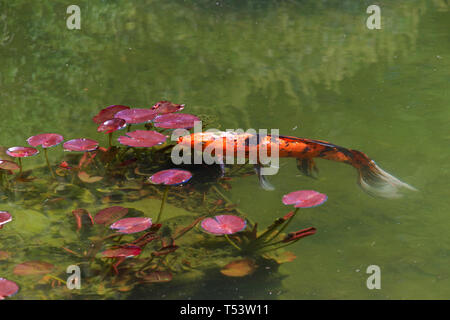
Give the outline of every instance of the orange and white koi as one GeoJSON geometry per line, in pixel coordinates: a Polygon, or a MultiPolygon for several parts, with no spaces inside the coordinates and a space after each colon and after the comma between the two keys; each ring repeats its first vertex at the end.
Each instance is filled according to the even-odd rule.
{"type": "MultiPolygon", "coordinates": [[[[251,153],[258,154],[261,147],[265,148],[267,156],[271,156],[271,151],[277,148],[278,156],[296,158],[299,170],[308,176],[314,176],[318,171],[313,158],[319,158],[346,163],[354,167],[358,172],[358,183],[364,191],[371,195],[389,198],[395,198],[401,196],[399,190],[403,189],[416,190],[415,188],[401,181],[380,168],[376,163],[365,154],[359,151],[342,147],[325,141],[285,136],[264,135],[230,132],[199,132],[178,138],[178,144],[195,149],[204,151],[207,147],[211,151],[215,147],[222,148],[224,154],[237,156],[243,154],[247,159],[251,153]]],[[[258,158],[255,168],[261,186],[265,189],[273,189],[261,172],[261,165],[258,158]]]]}

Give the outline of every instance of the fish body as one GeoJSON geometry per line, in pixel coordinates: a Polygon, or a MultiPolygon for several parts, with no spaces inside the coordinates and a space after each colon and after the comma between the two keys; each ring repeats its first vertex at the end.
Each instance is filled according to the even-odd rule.
{"type": "Polygon", "coordinates": [[[272,189],[265,176],[261,174],[260,149],[264,148],[265,154],[270,157],[276,149],[280,158],[296,158],[298,170],[313,178],[318,171],[314,159],[319,158],[348,164],[354,167],[358,172],[358,183],[364,191],[374,196],[389,198],[395,198],[401,196],[400,189],[417,190],[413,187],[401,181],[380,168],[375,162],[362,152],[336,145],[326,141],[286,136],[261,135],[244,132],[222,131],[215,132],[200,132],[178,138],[178,144],[199,150],[221,150],[223,155],[238,157],[243,156],[247,158],[251,155],[257,155],[257,161],[255,167],[261,186],[265,189],[272,189]]]}

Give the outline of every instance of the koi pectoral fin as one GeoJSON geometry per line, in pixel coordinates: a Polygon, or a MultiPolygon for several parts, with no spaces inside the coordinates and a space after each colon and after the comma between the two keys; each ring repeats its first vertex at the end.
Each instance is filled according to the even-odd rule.
{"type": "Polygon", "coordinates": [[[259,183],[260,185],[264,190],[271,191],[275,190],[274,186],[272,185],[262,173],[262,169],[261,171],[262,166],[259,164],[255,164],[254,167],[256,173],[258,177],[259,183]]]}
{"type": "Polygon", "coordinates": [[[313,159],[309,158],[297,158],[297,168],[305,175],[313,178],[317,178],[319,171],[313,159]]]}

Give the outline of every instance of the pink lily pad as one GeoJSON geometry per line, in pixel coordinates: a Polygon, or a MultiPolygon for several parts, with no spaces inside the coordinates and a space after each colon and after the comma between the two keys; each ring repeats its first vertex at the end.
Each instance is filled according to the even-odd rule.
{"type": "Polygon", "coordinates": [[[180,111],[184,109],[185,105],[183,104],[176,104],[169,101],[159,101],[150,109],[155,110],[156,110],[158,114],[166,114],[180,111]]]}
{"type": "Polygon", "coordinates": [[[73,139],[68,141],[63,144],[63,147],[65,151],[70,151],[83,152],[92,151],[97,149],[99,144],[97,141],[89,139],[81,138],[77,139],[73,139]]]}
{"type": "Polygon", "coordinates": [[[6,298],[6,297],[10,297],[17,293],[19,289],[19,286],[14,282],[13,281],[2,278],[0,278],[0,300],[2,300],[6,298]]]}
{"type": "Polygon", "coordinates": [[[114,118],[114,115],[118,112],[123,110],[130,109],[130,107],[122,105],[111,105],[101,110],[97,115],[93,117],[93,121],[98,124],[100,124],[106,121],[107,120],[114,118]]]}
{"type": "Polygon", "coordinates": [[[176,169],[170,169],[166,170],[163,170],[156,173],[149,177],[148,181],[151,183],[155,184],[174,185],[178,185],[184,183],[188,181],[192,178],[192,173],[188,171],[184,170],[176,169]]]}
{"type": "Polygon", "coordinates": [[[116,229],[116,231],[120,233],[129,234],[143,231],[151,227],[152,226],[152,222],[151,218],[139,217],[134,217],[132,218],[125,218],[117,221],[110,226],[111,229],[116,229]]]}
{"type": "Polygon", "coordinates": [[[101,210],[96,214],[94,219],[95,223],[100,224],[110,224],[126,215],[128,213],[128,209],[120,206],[111,206],[113,207],[106,208],[101,210]]]}
{"type": "Polygon", "coordinates": [[[19,264],[14,267],[13,272],[16,275],[38,275],[47,274],[51,272],[54,268],[55,267],[51,264],[46,262],[40,261],[29,261],[19,264]]]}
{"type": "Polygon", "coordinates": [[[299,208],[306,208],[318,206],[324,203],[327,199],[326,195],[313,190],[298,190],[300,191],[295,191],[283,196],[282,201],[285,205],[290,205],[294,204],[294,207],[299,208]]]}
{"type": "Polygon", "coordinates": [[[201,223],[201,227],[206,231],[213,234],[218,235],[233,234],[237,232],[241,231],[246,228],[246,223],[245,219],[232,215],[219,215],[212,218],[208,218],[204,219],[201,223]]]}
{"type": "Polygon", "coordinates": [[[12,221],[12,216],[9,212],[5,211],[0,211],[0,227],[1,229],[3,225],[11,221],[12,221]]]}
{"type": "Polygon", "coordinates": [[[138,130],[126,133],[127,136],[120,136],[118,139],[119,143],[127,146],[136,147],[152,147],[156,145],[164,143],[167,138],[166,136],[160,133],[155,131],[143,130],[138,130]]]}
{"type": "Polygon", "coordinates": [[[157,113],[157,112],[150,109],[146,109],[132,108],[134,109],[129,109],[120,111],[113,116],[116,118],[120,118],[125,120],[127,124],[133,124],[146,123],[151,121],[156,117],[157,113]]]}
{"type": "Polygon", "coordinates": [[[31,147],[22,147],[18,146],[16,147],[12,147],[8,149],[7,148],[6,154],[12,157],[17,157],[19,158],[33,156],[39,153],[40,152],[36,149],[31,147]]]}
{"type": "Polygon", "coordinates": [[[31,137],[27,139],[28,144],[34,147],[41,145],[42,145],[43,148],[47,148],[55,146],[59,144],[64,140],[63,136],[58,134],[52,133],[46,133],[42,134],[39,134],[31,137]]]}
{"type": "Polygon", "coordinates": [[[121,247],[116,249],[111,249],[103,251],[102,254],[104,257],[111,258],[119,258],[123,257],[127,258],[135,256],[138,256],[142,251],[141,247],[135,246],[129,246],[125,247],[121,247]]]}
{"type": "Polygon", "coordinates": [[[0,169],[13,171],[16,170],[20,169],[19,165],[12,161],[4,160],[0,160],[0,169]]]}
{"type": "Polygon", "coordinates": [[[106,134],[108,134],[126,127],[126,122],[124,119],[118,118],[114,118],[105,121],[99,125],[98,129],[97,127],[97,132],[103,132],[106,134]]]}
{"type": "Polygon", "coordinates": [[[200,121],[200,119],[194,115],[190,114],[182,114],[168,113],[170,114],[165,114],[157,116],[154,120],[154,124],[156,127],[168,129],[188,129],[193,128],[196,121],[200,121]]]}

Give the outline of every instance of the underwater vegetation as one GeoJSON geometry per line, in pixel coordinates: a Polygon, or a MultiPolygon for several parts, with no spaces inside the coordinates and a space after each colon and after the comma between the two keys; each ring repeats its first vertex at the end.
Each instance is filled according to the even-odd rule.
{"type": "MultiPolygon", "coordinates": [[[[82,137],[64,141],[64,137],[56,133],[43,133],[30,137],[26,140],[31,147],[9,147],[5,153],[11,158],[0,160],[1,180],[0,187],[2,200],[7,203],[16,203],[49,216],[49,209],[67,212],[66,219],[57,222],[60,236],[56,251],[82,270],[83,292],[68,289],[65,270],[68,266],[59,261],[51,262],[33,258],[11,265],[13,279],[0,278],[0,299],[10,297],[23,290],[27,294],[38,289],[42,298],[73,298],[79,295],[100,298],[113,298],[116,292],[130,292],[139,287],[160,283],[190,283],[209,276],[244,277],[254,274],[259,270],[270,268],[276,273],[277,265],[294,260],[295,255],[282,249],[307,236],[315,234],[316,229],[312,227],[289,233],[284,232],[301,208],[315,207],[327,201],[326,195],[310,190],[294,191],[281,200],[286,205],[294,205],[295,209],[262,230],[220,191],[218,187],[229,188],[228,180],[253,174],[251,164],[244,164],[229,168],[226,179],[218,165],[173,165],[170,156],[174,144],[167,139],[173,129],[190,129],[200,117],[179,112],[186,106],[162,100],[149,108],[132,108],[120,105],[112,105],[101,110],[91,119],[98,125],[97,132],[109,135],[108,146],[102,146],[94,139],[82,137]],[[40,152],[36,147],[44,149],[45,164],[32,169],[23,167],[22,158],[36,155],[40,152]],[[47,148],[55,149],[60,143],[64,152],[63,159],[53,163],[48,159],[47,148]],[[143,203],[138,211],[133,203],[143,203]],[[121,136],[118,131],[126,128],[121,136]]],[[[0,212],[0,232],[15,224],[21,213],[10,210],[0,212]]],[[[0,250],[0,260],[7,265],[14,253],[0,250]]],[[[41,242],[39,250],[49,250],[41,242]]],[[[42,226],[50,231],[54,225],[42,226]]]]}

